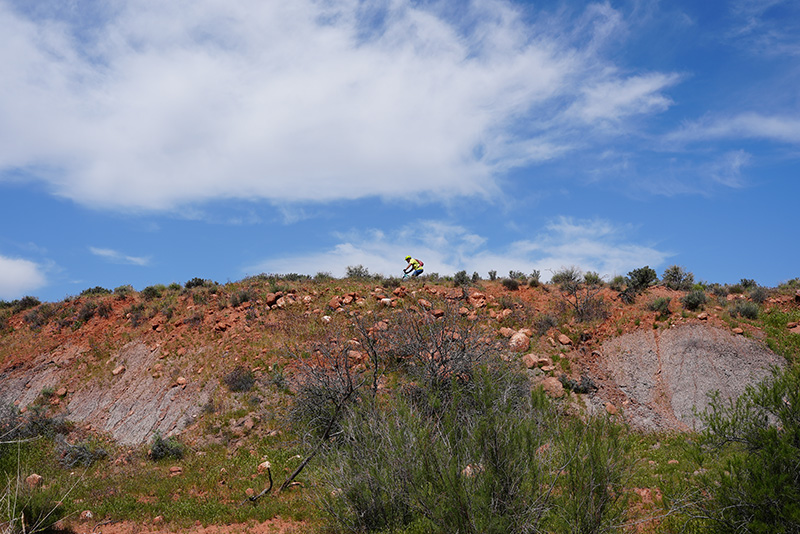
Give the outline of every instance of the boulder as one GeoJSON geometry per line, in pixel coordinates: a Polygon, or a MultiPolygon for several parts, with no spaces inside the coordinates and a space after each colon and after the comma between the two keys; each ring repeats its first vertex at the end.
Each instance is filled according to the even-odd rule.
{"type": "Polygon", "coordinates": [[[511,338],[515,333],[516,335],[517,331],[511,328],[505,327],[501,327],[498,332],[504,337],[509,338],[511,338]]]}
{"type": "Polygon", "coordinates": [[[565,395],[565,391],[563,386],[559,379],[554,377],[548,377],[541,381],[541,385],[544,390],[546,394],[552,398],[560,398],[565,395]]]}
{"type": "Polygon", "coordinates": [[[564,334],[559,334],[558,337],[558,341],[560,344],[568,346],[572,345],[572,341],[569,337],[564,334]]]}
{"type": "Polygon", "coordinates": [[[509,349],[515,352],[523,352],[527,350],[530,346],[530,340],[525,334],[517,332],[511,338],[509,342],[509,349]]]}
{"type": "Polygon", "coordinates": [[[27,487],[32,488],[37,487],[41,485],[43,477],[35,473],[29,475],[25,480],[27,487]]]}

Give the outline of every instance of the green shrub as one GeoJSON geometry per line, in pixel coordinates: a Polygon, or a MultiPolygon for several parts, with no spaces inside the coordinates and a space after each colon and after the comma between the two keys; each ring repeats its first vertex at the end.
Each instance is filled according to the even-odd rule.
{"type": "Polygon", "coordinates": [[[658,297],[649,303],[648,308],[651,311],[657,312],[659,316],[666,317],[671,313],[669,307],[671,299],[666,297],[658,297]]]}
{"type": "Polygon", "coordinates": [[[465,287],[470,285],[470,280],[465,270],[461,270],[454,275],[453,280],[454,286],[457,287],[461,286],[465,287]]]}
{"type": "Polygon", "coordinates": [[[662,283],[668,288],[675,290],[686,291],[690,290],[694,282],[694,278],[693,273],[687,271],[682,267],[677,265],[673,265],[664,270],[662,277],[662,283]]]}
{"type": "Polygon", "coordinates": [[[599,286],[603,285],[603,281],[601,276],[596,272],[590,271],[584,274],[584,281],[587,285],[594,286],[599,286]]]}
{"type": "Polygon", "coordinates": [[[161,297],[163,292],[167,288],[161,284],[155,284],[157,285],[148,286],[144,288],[141,292],[142,297],[148,300],[156,299],[161,297]]]}
{"type": "Polygon", "coordinates": [[[489,280],[491,281],[495,281],[497,278],[497,271],[495,270],[492,270],[488,271],[489,280]]]}
{"type": "Polygon", "coordinates": [[[515,291],[519,289],[519,282],[515,279],[510,278],[506,278],[501,281],[502,286],[506,289],[511,291],[515,291]]]}
{"type": "Polygon", "coordinates": [[[25,322],[29,324],[32,329],[37,330],[48,323],[55,315],[57,311],[54,305],[48,303],[44,303],[26,313],[24,317],[25,322]]]}
{"type": "Polygon", "coordinates": [[[100,286],[95,286],[94,288],[90,288],[83,290],[80,294],[80,296],[100,296],[104,295],[111,294],[111,290],[104,288],[100,286]]]}
{"type": "Polygon", "coordinates": [[[737,301],[734,305],[730,315],[739,316],[753,320],[757,319],[760,311],[760,308],[758,304],[754,302],[744,301],[737,301]]]}
{"type": "Polygon", "coordinates": [[[186,282],[183,286],[187,289],[190,289],[198,287],[205,287],[208,283],[208,281],[204,279],[198,277],[194,277],[186,282]]]}
{"type": "Polygon", "coordinates": [[[236,307],[247,302],[254,300],[256,296],[253,290],[249,288],[245,288],[235,292],[232,296],[231,294],[230,302],[232,307],[236,307]]]}
{"type": "Polygon", "coordinates": [[[541,274],[539,270],[533,270],[530,276],[528,283],[530,287],[538,287],[541,283],[541,274]]]}
{"type": "Polygon", "coordinates": [[[706,304],[707,298],[704,291],[695,289],[686,294],[681,300],[684,307],[688,310],[693,311],[699,309],[706,304]]]}
{"type": "Polygon", "coordinates": [[[346,266],[346,278],[361,279],[369,279],[370,275],[368,268],[364,267],[364,266],[360,264],[355,266],[346,266]]]}
{"type": "Polygon", "coordinates": [[[59,463],[64,467],[69,469],[78,466],[82,466],[87,467],[108,456],[108,452],[94,441],[86,441],[74,444],[71,444],[61,435],[56,436],[57,451],[59,455],[59,463]]]}
{"type": "Polygon", "coordinates": [[[614,290],[620,292],[625,288],[627,284],[627,280],[624,276],[620,275],[615,275],[609,283],[609,287],[614,290]]]}
{"type": "Polygon", "coordinates": [[[749,294],[749,298],[754,302],[760,304],[765,302],[769,296],[769,290],[763,287],[759,286],[752,289],[749,294]]]}
{"type": "Polygon", "coordinates": [[[78,312],[77,316],[77,320],[82,323],[86,323],[92,318],[93,318],[97,311],[97,304],[91,301],[83,304],[83,305],[78,312]]]}
{"type": "Polygon", "coordinates": [[[656,272],[648,266],[646,266],[641,268],[635,269],[628,273],[629,285],[635,291],[640,292],[645,290],[650,286],[658,281],[658,278],[656,272]]]}
{"type": "Polygon", "coordinates": [[[480,367],[469,381],[449,380],[447,397],[451,402],[436,405],[435,411],[417,410],[419,396],[434,404],[442,391],[397,390],[391,403],[362,403],[344,419],[339,439],[325,451],[320,498],[337,531],[360,532],[460,532],[464,533],[603,532],[622,522],[626,510],[624,484],[632,468],[622,428],[605,419],[590,419],[588,423],[562,417],[540,389],[532,393],[526,376],[497,367],[480,367]]]}
{"type": "Polygon", "coordinates": [[[153,437],[150,448],[149,455],[152,460],[157,461],[167,458],[176,459],[180,459],[183,457],[185,450],[185,446],[177,440],[173,435],[165,440],[157,430],[153,437]]]}
{"type": "Polygon", "coordinates": [[[583,280],[583,274],[576,266],[572,266],[570,267],[563,267],[552,275],[551,279],[551,283],[558,285],[572,284],[576,284],[583,280]]]}
{"type": "Polygon", "coordinates": [[[741,278],[739,284],[744,290],[752,289],[758,286],[757,282],[755,280],[751,279],[741,278]]]}
{"type": "Polygon", "coordinates": [[[134,288],[130,285],[122,285],[114,289],[114,294],[121,298],[123,298],[128,295],[134,292],[134,288]]]}
{"type": "Polygon", "coordinates": [[[538,336],[542,336],[546,334],[551,328],[558,326],[558,320],[555,316],[548,314],[541,314],[536,317],[533,322],[534,329],[538,336]]]}
{"type": "Polygon", "coordinates": [[[329,272],[317,272],[315,276],[314,277],[314,281],[317,282],[326,282],[332,280],[333,278],[332,274],[329,272]]]}
{"type": "Polygon", "coordinates": [[[255,383],[255,379],[251,370],[244,366],[237,366],[236,368],[224,376],[223,381],[230,391],[235,392],[243,392],[250,391],[253,387],[255,383]]]}
{"type": "Polygon", "coordinates": [[[510,270],[509,273],[509,278],[512,279],[519,281],[527,280],[527,276],[524,272],[520,271],[510,270]]]}
{"type": "Polygon", "coordinates": [[[699,480],[700,490],[708,497],[695,501],[696,515],[708,518],[704,532],[800,532],[800,431],[800,367],[795,366],[782,371],[776,371],[771,378],[754,387],[748,387],[745,393],[734,402],[724,401],[720,396],[714,397],[704,417],[707,428],[704,439],[698,446],[697,457],[725,458],[722,463],[709,463],[708,470],[699,480]]]}

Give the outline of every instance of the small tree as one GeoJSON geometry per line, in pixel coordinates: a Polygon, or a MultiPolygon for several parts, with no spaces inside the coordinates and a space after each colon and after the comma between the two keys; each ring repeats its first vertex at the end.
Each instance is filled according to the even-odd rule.
{"type": "Polygon", "coordinates": [[[687,291],[691,289],[694,283],[694,277],[692,273],[687,271],[682,267],[677,265],[673,265],[664,270],[662,277],[662,283],[668,288],[675,290],[687,291]]]}
{"type": "Polygon", "coordinates": [[[648,266],[647,266],[633,270],[628,273],[629,283],[630,287],[634,289],[634,291],[640,292],[646,290],[651,285],[657,282],[658,278],[656,272],[648,266]]]}

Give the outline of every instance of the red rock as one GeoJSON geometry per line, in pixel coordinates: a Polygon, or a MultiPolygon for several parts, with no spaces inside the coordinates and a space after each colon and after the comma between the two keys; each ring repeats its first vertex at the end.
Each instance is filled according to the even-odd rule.
{"type": "Polygon", "coordinates": [[[511,351],[518,352],[523,352],[527,350],[530,346],[530,341],[528,337],[524,334],[518,332],[514,334],[511,338],[509,342],[509,347],[511,351]]]}
{"type": "Polygon", "coordinates": [[[559,334],[558,337],[558,342],[563,345],[572,345],[572,341],[569,337],[564,334],[559,334]]]}

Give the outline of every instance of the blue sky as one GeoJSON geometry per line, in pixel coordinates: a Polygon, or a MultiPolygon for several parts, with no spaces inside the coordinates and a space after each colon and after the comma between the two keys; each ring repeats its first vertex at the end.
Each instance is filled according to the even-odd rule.
{"type": "Polygon", "coordinates": [[[32,295],[56,301],[90,287],[182,283],[197,276],[225,283],[264,272],[343,275],[347,266],[361,264],[374,273],[400,275],[406,253],[422,258],[429,273],[540,271],[544,277],[572,265],[610,278],[648,264],[660,275],[667,266],[679,264],[707,282],[734,283],[745,277],[771,287],[800,275],[797,208],[800,195],[800,4],[793,0],[561,2],[510,1],[207,0],[133,1],[0,0],[0,300],[32,295]]]}

